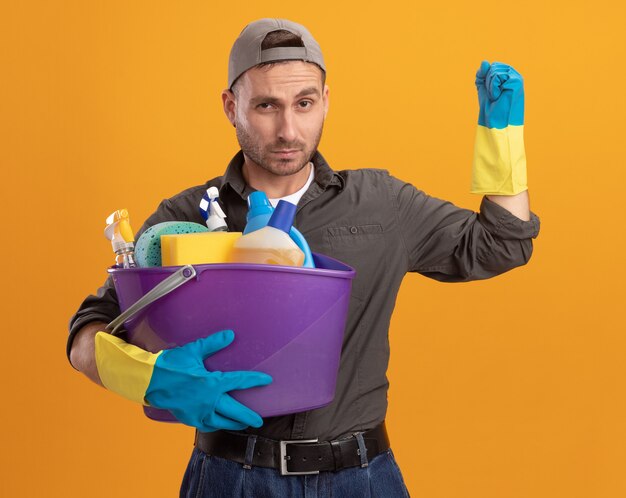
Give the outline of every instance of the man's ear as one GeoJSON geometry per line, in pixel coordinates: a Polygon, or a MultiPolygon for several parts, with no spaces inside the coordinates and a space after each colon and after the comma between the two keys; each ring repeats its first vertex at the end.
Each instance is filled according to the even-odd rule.
{"type": "Polygon", "coordinates": [[[236,118],[236,98],[234,94],[231,90],[226,89],[222,92],[222,96],[223,108],[226,115],[231,124],[235,126],[236,118]]]}
{"type": "Polygon", "coordinates": [[[326,84],[324,87],[323,93],[324,113],[324,118],[326,118],[327,112],[328,114],[329,104],[329,88],[326,84]]]}

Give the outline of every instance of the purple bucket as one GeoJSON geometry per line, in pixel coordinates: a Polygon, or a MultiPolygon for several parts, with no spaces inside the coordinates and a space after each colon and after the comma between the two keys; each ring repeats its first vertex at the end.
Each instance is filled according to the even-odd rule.
{"type": "MultiPolygon", "coordinates": [[[[213,264],[193,265],[197,276],[147,307],[125,322],[129,342],[151,352],[182,345],[224,329],[234,329],[235,338],[232,344],[205,360],[206,369],[214,371],[255,370],[271,375],[274,382],[266,386],[231,392],[232,396],[264,417],[293,413],[321,407],[333,400],[354,269],[334,259],[313,253],[316,268],[247,264],[213,264]]],[[[115,285],[121,310],[124,311],[180,267],[159,267],[131,269],[109,268],[109,272],[115,285]]],[[[176,421],[173,415],[166,410],[144,407],[147,417],[161,421],[176,421]]]]}

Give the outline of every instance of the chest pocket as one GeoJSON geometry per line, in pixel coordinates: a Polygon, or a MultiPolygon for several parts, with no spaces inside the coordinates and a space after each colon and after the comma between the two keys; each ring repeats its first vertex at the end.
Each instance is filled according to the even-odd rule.
{"type": "Polygon", "coordinates": [[[372,287],[379,279],[386,266],[386,257],[384,231],[381,224],[368,224],[366,225],[350,225],[335,227],[328,227],[325,236],[326,254],[351,266],[357,271],[352,287],[352,295],[364,301],[372,291],[372,287]]]}

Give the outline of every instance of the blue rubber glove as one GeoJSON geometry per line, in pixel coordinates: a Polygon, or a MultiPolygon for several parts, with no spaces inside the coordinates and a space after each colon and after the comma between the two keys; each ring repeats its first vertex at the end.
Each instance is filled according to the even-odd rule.
{"type": "Polygon", "coordinates": [[[503,129],[510,125],[519,126],[524,125],[524,97],[523,78],[515,69],[508,65],[497,62],[491,63],[483,61],[477,73],[475,82],[478,93],[480,111],[478,124],[490,128],[503,129]]]}
{"type": "Polygon", "coordinates": [[[259,415],[228,395],[229,391],[267,385],[272,382],[272,377],[263,373],[250,371],[208,372],[203,363],[204,359],[227,346],[234,340],[234,332],[225,330],[176,348],[163,350],[154,354],[127,343],[118,337],[101,331],[96,334],[96,361],[101,380],[106,387],[129,399],[170,411],[179,421],[205,432],[220,430],[242,430],[249,426],[260,427],[264,421],[259,415]]]}
{"type": "Polygon", "coordinates": [[[479,102],[479,114],[475,145],[471,192],[481,194],[514,195],[527,189],[526,159],[523,138],[524,112],[524,92],[522,76],[511,66],[497,62],[491,64],[484,60],[476,74],[476,84],[479,102]]]}

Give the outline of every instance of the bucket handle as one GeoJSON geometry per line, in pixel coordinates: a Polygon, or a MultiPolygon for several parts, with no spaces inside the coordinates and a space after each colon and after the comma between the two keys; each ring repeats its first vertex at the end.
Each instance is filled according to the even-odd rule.
{"type": "Polygon", "coordinates": [[[121,326],[138,312],[155,301],[171,292],[189,280],[196,275],[196,271],[192,265],[185,265],[158,284],[107,325],[105,330],[115,335],[121,326]]]}

